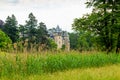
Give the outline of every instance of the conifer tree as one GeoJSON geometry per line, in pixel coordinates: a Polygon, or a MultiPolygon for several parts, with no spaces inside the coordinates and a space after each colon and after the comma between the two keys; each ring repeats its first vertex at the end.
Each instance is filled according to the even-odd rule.
{"type": "Polygon", "coordinates": [[[34,13],[30,13],[28,17],[30,19],[26,21],[25,30],[26,28],[26,36],[28,37],[26,37],[28,40],[28,49],[31,49],[32,45],[31,47],[31,44],[34,44],[36,39],[36,32],[37,24],[37,20],[33,14],[34,13]]]}
{"type": "Polygon", "coordinates": [[[4,26],[2,30],[9,36],[13,43],[17,42],[19,38],[19,32],[18,25],[16,24],[18,24],[15,16],[13,15],[10,17],[8,16],[5,22],[4,26]]]}

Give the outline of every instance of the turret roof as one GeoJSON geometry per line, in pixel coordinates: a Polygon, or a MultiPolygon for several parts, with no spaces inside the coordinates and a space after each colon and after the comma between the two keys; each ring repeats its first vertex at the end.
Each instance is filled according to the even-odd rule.
{"type": "Polygon", "coordinates": [[[62,31],[62,30],[59,26],[58,24],[56,28],[50,29],[48,30],[48,34],[51,35],[57,34],[63,36],[64,37],[68,37],[68,35],[67,31],[62,31]]]}

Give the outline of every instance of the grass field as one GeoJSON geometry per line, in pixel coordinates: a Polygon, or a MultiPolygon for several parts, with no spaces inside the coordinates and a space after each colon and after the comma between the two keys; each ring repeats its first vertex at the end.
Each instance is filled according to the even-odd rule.
{"type": "Polygon", "coordinates": [[[74,69],[60,72],[56,72],[51,74],[49,73],[50,74],[35,75],[30,75],[25,77],[18,75],[14,75],[14,77],[10,78],[12,77],[8,78],[10,77],[2,77],[0,80],[120,80],[120,64],[118,64],[116,65],[106,66],[97,68],[93,68],[79,69],[74,69]]]}
{"type": "Polygon", "coordinates": [[[51,74],[39,76],[40,75],[36,76],[32,76],[28,77],[28,79],[37,80],[120,80],[120,65],[114,65],[110,66],[107,66],[98,68],[94,68],[80,69],[75,69],[62,72],[58,72],[51,74]]]}
{"type": "Polygon", "coordinates": [[[96,53],[90,53],[84,54],[86,53],[81,54],[77,52],[75,52],[63,53],[63,52],[51,54],[47,53],[48,54],[13,54],[1,52],[0,55],[0,80],[39,80],[78,80],[113,80],[117,78],[119,79],[118,74],[119,76],[120,68],[120,55],[112,54],[107,55],[103,53],[98,52],[96,53]],[[109,78],[110,77],[112,78],[109,78]],[[103,79],[100,79],[101,78],[103,79]]]}

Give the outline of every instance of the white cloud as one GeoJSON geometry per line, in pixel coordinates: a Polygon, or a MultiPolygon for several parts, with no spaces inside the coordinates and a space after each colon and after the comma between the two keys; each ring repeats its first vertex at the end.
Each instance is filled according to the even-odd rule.
{"type": "Polygon", "coordinates": [[[8,15],[14,14],[17,18],[17,19],[20,24],[24,24],[25,20],[29,19],[27,18],[29,13],[31,12],[35,15],[39,22],[43,21],[47,26],[49,28],[56,27],[56,25],[60,25],[60,27],[64,30],[71,31],[71,24],[73,23],[73,19],[79,17],[80,17],[84,14],[88,12],[91,12],[91,9],[86,9],[84,3],[86,1],[80,0],[82,1],[78,0],[0,0],[0,4],[2,4],[2,6],[0,8],[1,13],[0,14],[1,15],[3,16],[0,16],[0,19],[5,20],[8,15]]]}

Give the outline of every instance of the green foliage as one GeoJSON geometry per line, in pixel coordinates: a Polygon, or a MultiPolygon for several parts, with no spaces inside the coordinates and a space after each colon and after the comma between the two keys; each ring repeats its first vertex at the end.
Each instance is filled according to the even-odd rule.
{"type": "Polygon", "coordinates": [[[3,25],[4,23],[1,19],[0,21],[0,29],[3,29],[3,25]]]}
{"type": "Polygon", "coordinates": [[[21,36],[20,34],[21,37],[20,40],[22,43],[23,48],[25,46],[25,42],[29,43],[28,44],[27,47],[28,51],[34,48],[38,50],[39,50],[39,49],[41,45],[41,48],[45,49],[46,48],[47,50],[47,46],[50,46],[51,45],[51,41],[48,40],[48,35],[46,25],[42,22],[39,23],[39,25],[37,25],[37,20],[33,14],[31,13],[30,13],[28,18],[29,18],[28,22],[27,20],[25,25],[20,25],[19,29],[20,31],[21,36]]]}
{"type": "Polygon", "coordinates": [[[117,43],[116,53],[119,53],[120,49],[119,51],[120,45],[120,34],[119,32],[117,43]]]}
{"type": "Polygon", "coordinates": [[[26,26],[22,25],[19,25],[20,38],[21,41],[25,41],[27,39],[27,35],[26,37],[27,34],[27,31],[26,26]]]}
{"type": "Polygon", "coordinates": [[[48,39],[47,48],[50,50],[56,50],[57,49],[57,45],[54,40],[50,39],[48,39]]]}
{"type": "Polygon", "coordinates": [[[61,50],[65,50],[66,47],[63,43],[61,50]]]}
{"type": "Polygon", "coordinates": [[[30,51],[34,50],[35,52],[35,50],[39,51],[43,49],[43,50],[50,49],[50,47],[52,51],[52,49],[56,49],[56,45],[53,41],[49,39],[49,37],[46,25],[44,24],[46,23],[40,22],[38,26],[37,21],[37,20],[35,16],[34,17],[33,13],[30,13],[28,17],[28,20],[26,20],[26,24],[25,25],[19,24],[19,28],[18,25],[18,23],[15,16],[13,15],[10,17],[8,16],[4,25],[2,21],[0,21],[1,25],[0,23],[0,29],[6,33],[10,38],[11,39],[13,44],[14,50],[23,51],[30,51]]]}
{"type": "Polygon", "coordinates": [[[13,15],[10,17],[8,16],[4,25],[2,29],[5,33],[9,36],[13,43],[17,42],[19,38],[19,30],[18,29],[16,17],[13,15]]]}
{"type": "Polygon", "coordinates": [[[69,33],[70,35],[70,45],[71,49],[76,49],[80,51],[92,50],[95,46],[94,37],[95,36],[90,33],[92,32],[88,32],[86,31],[80,30],[79,32],[75,33],[69,33]]]}
{"type": "Polygon", "coordinates": [[[94,37],[96,38],[95,42],[98,43],[98,46],[101,47],[101,50],[105,50],[105,51],[109,52],[113,50],[118,46],[116,46],[118,43],[118,38],[119,37],[115,36],[119,34],[119,31],[118,31],[120,27],[119,28],[120,24],[119,25],[120,21],[120,16],[118,13],[120,10],[120,1],[112,0],[88,0],[88,2],[86,3],[88,7],[93,7],[93,10],[91,14],[87,14],[81,18],[77,18],[74,20],[73,27],[74,30],[81,31],[81,30],[89,32],[90,31],[93,35],[94,33],[94,37]]]}
{"type": "Polygon", "coordinates": [[[36,42],[35,43],[36,37],[36,35],[37,31],[36,33],[37,29],[36,31],[37,25],[37,20],[35,16],[34,17],[33,13],[30,13],[28,17],[29,19],[30,20],[26,20],[26,24],[24,25],[20,25],[20,31],[22,36],[21,37],[23,44],[22,43],[23,47],[25,44],[25,40],[27,40],[27,45],[28,43],[27,48],[28,51],[32,50],[33,46],[36,42]]]}
{"type": "Polygon", "coordinates": [[[77,47],[79,35],[78,33],[69,33],[70,44],[70,48],[73,49],[77,49],[79,47],[77,47]]]}
{"type": "Polygon", "coordinates": [[[91,32],[86,32],[88,31],[85,32],[81,30],[79,33],[78,43],[77,46],[80,51],[84,51],[82,50],[87,51],[85,50],[89,51],[87,50],[92,50],[93,47],[95,50],[94,46],[95,44],[94,39],[94,35],[91,34],[91,32]]]}
{"type": "Polygon", "coordinates": [[[37,43],[42,44],[47,44],[48,39],[47,41],[48,38],[48,34],[46,26],[42,21],[40,24],[39,22],[39,26],[37,28],[37,36],[36,34],[37,38],[36,39],[37,43]]]}
{"type": "MultiPolygon", "coordinates": [[[[30,13],[28,17],[29,19],[30,20],[26,21],[25,30],[26,28],[26,34],[29,44],[31,43],[35,43],[36,33],[37,21],[34,15],[32,14],[34,13],[30,13]]],[[[30,47],[30,46],[29,45],[29,47],[30,47]]]]}
{"type": "Polygon", "coordinates": [[[0,30],[0,49],[3,49],[1,50],[7,49],[7,51],[10,47],[11,48],[12,41],[11,40],[4,32],[0,30]]]}

